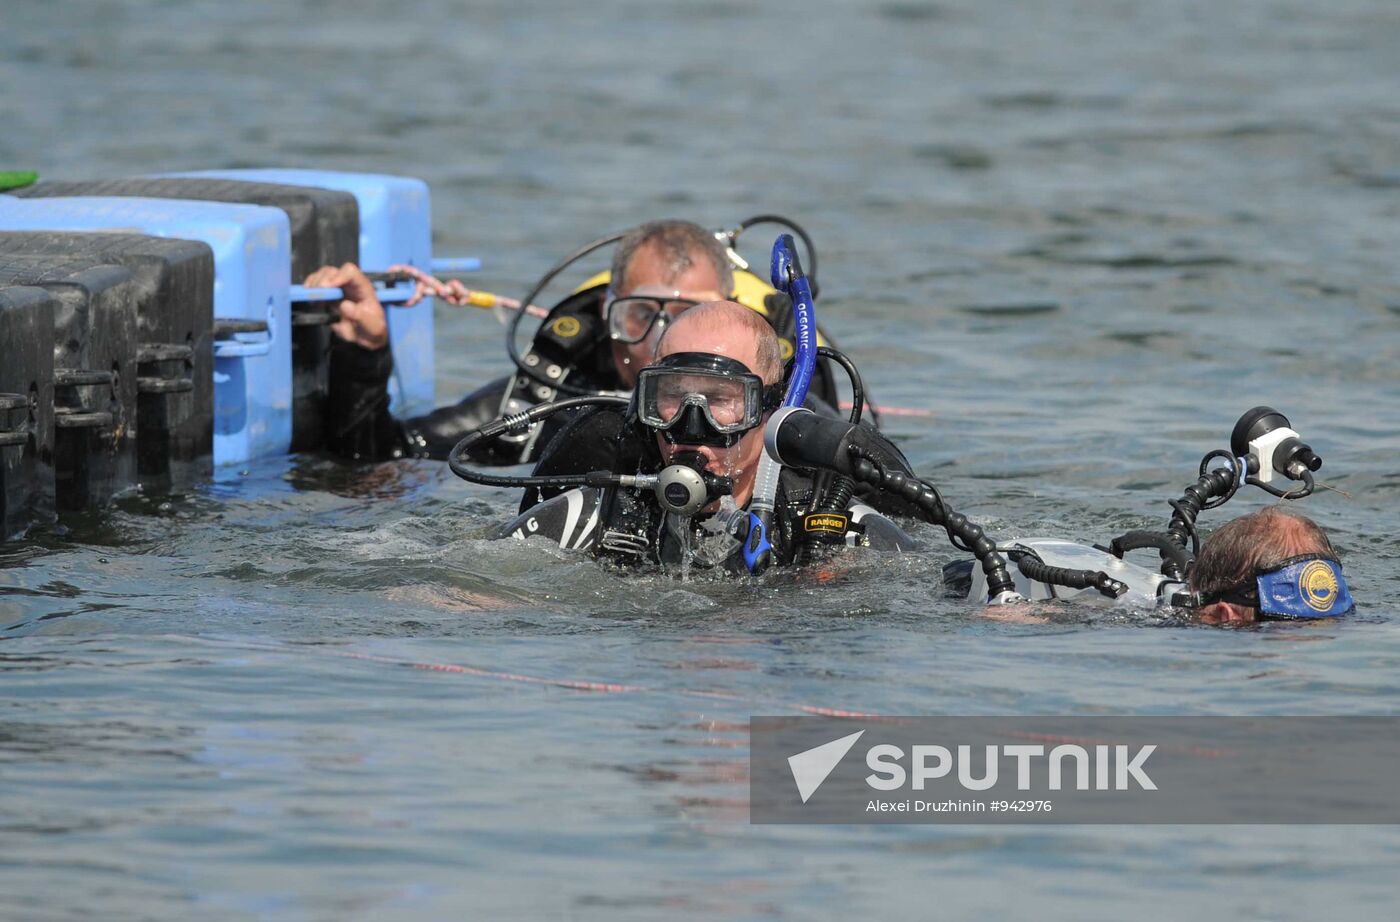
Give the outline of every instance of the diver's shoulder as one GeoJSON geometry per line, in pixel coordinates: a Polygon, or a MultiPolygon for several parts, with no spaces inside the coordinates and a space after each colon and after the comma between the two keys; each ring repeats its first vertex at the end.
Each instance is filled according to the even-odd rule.
{"type": "Polygon", "coordinates": [[[601,504],[600,490],[590,487],[575,487],[531,507],[494,531],[491,538],[543,538],[556,542],[561,548],[582,549],[591,546],[599,519],[601,504]]]}

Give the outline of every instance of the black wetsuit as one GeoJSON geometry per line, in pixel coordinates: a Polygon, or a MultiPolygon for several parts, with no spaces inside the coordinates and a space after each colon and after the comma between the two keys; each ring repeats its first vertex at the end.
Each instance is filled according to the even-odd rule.
{"type": "MultiPolygon", "coordinates": [[[[599,490],[584,488],[527,489],[517,518],[500,529],[498,537],[544,537],[566,548],[588,550],[596,555],[626,562],[676,563],[686,542],[680,532],[682,520],[665,516],[649,492],[614,488],[599,490]]],[[[824,474],[784,466],[779,477],[771,539],[774,563],[787,564],[803,555],[803,545],[843,544],[889,550],[912,550],[916,542],[881,512],[913,516],[917,512],[903,503],[876,495],[868,504],[842,490],[824,474]]],[[[615,408],[601,408],[578,415],[553,438],[533,473],[550,476],[606,470],[618,473],[654,473],[664,466],[653,433],[615,408]]],[[[909,465],[897,448],[873,429],[865,429],[864,447],[888,467],[909,472],[909,465]]],[[[707,564],[737,570],[743,567],[738,547],[732,547],[707,564]]],[[[688,523],[697,538],[704,533],[704,521],[688,523]]]]}
{"type": "MultiPolygon", "coordinates": [[[[638,425],[619,409],[599,408],[574,415],[556,433],[539,454],[539,459],[532,473],[541,476],[577,475],[602,470],[618,473],[653,473],[663,466],[653,433],[638,425]]],[[[787,491],[802,508],[810,507],[813,487],[826,493],[834,478],[828,474],[801,470],[802,487],[797,486],[798,469],[784,467],[779,492],[787,491]]],[[[866,421],[861,431],[865,432],[864,446],[887,468],[912,475],[912,468],[900,450],[866,421]]],[[[849,485],[854,496],[881,512],[902,517],[921,517],[920,511],[902,500],[876,493],[861,485],[849,485]]],[[[522,513],[539,503],[562,493],[562,488],[531,488],[525,490],[519,509],[522,513]]],[[[838,412],[820,399],[809,394],[806,406],[821,415],[836,417],[838,412]]]]}
{"type": "MultiPolygon", "coordinates": [[[[687,549],[692,553],[686,563],[703,569],[720,568],[737,573],[744,572],[741,541],[722,534],[708,535],[703,519],[690,520],[662,514],[646,492],[580,487],[567,490],[538,504],[499,528],[496,538],[544,538],[566,549],[587,551],[597,557],[626,565],[653,564],[680,565],[687,549]]],[[[778,490],[774,532],[769,536],[773,547],[773,564],[781,566],[797,562],[804,545],[863,547],[895,552],[914,550],[919,546],[898,524],[862,502],[850,501],[840,511],[817,514],[820,531],[808,532],[803,526],[812,519],[802,513],[804,489],[810,493],[810,481],[784,470],[778,490]]]]}
{"type": "MultiPolygon", "coordinates": [[[[332,346],[329,375],[328,446],[331,451],[353,459],[374,460],[414,457],[444,460],[461,438],[493,419],[565,396],[519,372],[493,380],[456,403],[417,417],[397,420],[389,411],[388,383],[394,365],[389,347],[371,351],[336,338],[332,346]]],[[[618,375],[601,313],[602,286],[575,293],[554,308],[522,359],[548,377],[596,392],[625,392],[618,375]]],[[[477,464],[512,465],[537,460],[573,416],[558,413],[523,433],[486,442],[469,454],[477,464]]],[[[780,338],[792,339],[792,312],[785,296],[776,292],[767,297],[768,316],[780,338]]],[[[832,405],[836,400],[835,379],[825,362],[820,362],[812,391],[832,405]]]]}

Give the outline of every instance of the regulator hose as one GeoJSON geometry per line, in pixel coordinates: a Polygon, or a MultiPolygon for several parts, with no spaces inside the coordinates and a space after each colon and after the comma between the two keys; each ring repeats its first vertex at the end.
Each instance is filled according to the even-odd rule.
{"type": "MultiPolygon", "coordinates": [[[[519,352],[517,344],[518,329],[527,311],[521,310],[513,314],[506,331],[506,348],[511,361],[522,374],[557,393],[584,395],[596,393],[595,389],[568,384],[564,381],[547,378],[537,369],[526,364],[519,352]]],[[[596,239],[570,253],[548,270],[521,301],[522,305],[530,305],[557,276],[580,259],[604,247],[619,241],[631,230],[610,234],[596,239]]]]}
{"type": "MultiPolygon", "coordinates": [[[[808,508],[809,513],[822,512],[841,512],[848,506],[854,491],[854,483],[850,478],[824,468],[817,475],[813,488],[811,502],[808,508]]],[[[841,366],[847,374],[852,391],[852,406],[848,419],[853,424],[860,424],[864,407],[864,392],[862,380],[858,370],[850,358],[838,350],[828,346],[819,346],[817,351],[819,356],[830,360],[841,366]]]]}
{"type": "Polygon", "coordinates": [[[629,398],[612,395],[588,395],[534,406],[528,410],[498,418],[469,433],[455,445],[448,457],[448,466],[455,475],[467,481],[485,485],[511,487],[542,487],[607,486],[620,482],[617,475],[609,471],[596,471],[585,474],[542,476],[513,476],[488,473],[467,464],[466,453],[474,446],[514,430],[522,429],[558,412],[585,406],[610,406],[627,407],[630,403],[629,398]]]}
{"type": "Polygon", "coordinates": [[[727,232],[731,248],[744,231],[761,224],[774,224],[790,230],[802,240],[807,253],[807,275],[814,299],[818,294],[817,271],[818,261],[817,252],[812,239],[805,229],[792,220],[777,214],[761,214],[743,220],[731,231],[727,232]]]}

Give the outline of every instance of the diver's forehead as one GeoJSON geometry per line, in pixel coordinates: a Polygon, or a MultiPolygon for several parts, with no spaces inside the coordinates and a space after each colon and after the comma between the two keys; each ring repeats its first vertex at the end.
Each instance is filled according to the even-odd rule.
{"type": "Polygon", "coordinates": [[[655,356],[660,359],[676,353],[697,352],[719,355],[734,359],[751,369],[757,366],[757,352],[753,342],[728,330],[720,329],[707,329],[695,326],[677,327],[672,329],[655,356]]]}
{"type": "Polygon", "coordinates": [[[656,284],[644,284],[636,286],[627,291],[628,296],[644,296],[666,298],[685,298],[689,300],[700,300],[690,296],[687,289],[680,288],[673,284],[660,283],[656,284]]]}
{"type": "Polygon", "coordinates": [[[626,294],[661,296],[679,296],[698,301],[719,300],[726,296],[719,289],[720,282],[717,273],[703,254],[692,254],[689,267],[676,274],[652,246],[644,246],[635,253],[627,268],[623,282],[626,294]]]}

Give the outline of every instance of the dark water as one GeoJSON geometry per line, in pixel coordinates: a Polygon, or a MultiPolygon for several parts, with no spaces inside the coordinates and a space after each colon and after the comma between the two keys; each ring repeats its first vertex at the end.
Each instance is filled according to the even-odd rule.
{"type": "MultiPolygon", "coordinates": [[[[1305,506],[1334,533],[1362,608],[1355,619],[1322,628],[1228,631],[1172,626],[1145,614],[1064,609],[1045,623],[1004,623],[942,598],[937,572],[953,551],[897,560],[862,558],[831,583],[775,574],[757,586],[619,579],[562,552],[480,539],[511,499],[463,484],[432,462],[341,470],[310,457],[263,465],[235,482],[167,502],[131,500],[110,516],[0,549],[0,919],[794,918],[925,917],[1372,919],[1393,914],[1400,835],[1387,828],[790,828],[747,825],[747,718],[812,706],[895,714],[1387,714],[1400,705],[1400,621],[1396,620],[1400,303],[1400,8],[1390,2],[814,2],[795,7],[705,4],[71,2],[8,1],[0,11],[0,163],[70,178],[220,166],[287,165],[407,173],[432,183],[439,253],[483,256],[482,287],[516,295],[558,255],[596,234],[664,213],[725,225],[762,209],[804,221],[822,246],[823,322],[858,360],[879,400],[935,412],[891,426],[919,469],[998,535],[1040,533],[1091,541],[1155,522],[1244,408],[1263,402],[1282,408],[1326,458],[1324,490],[1305,506]],[[521,678],[625,684],[591,692],[521,678]]],[[[505,367],[494,322],[441,311],[438,396],[451,398],[505,367]]],[[[1231,503],[1238,514],[1268,499],[1254,490],[1231,503]]]]}

